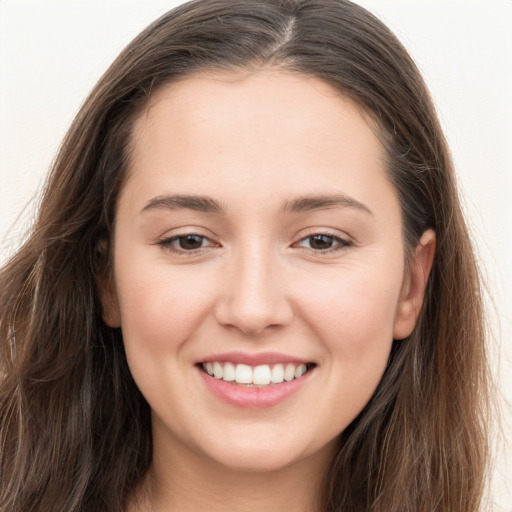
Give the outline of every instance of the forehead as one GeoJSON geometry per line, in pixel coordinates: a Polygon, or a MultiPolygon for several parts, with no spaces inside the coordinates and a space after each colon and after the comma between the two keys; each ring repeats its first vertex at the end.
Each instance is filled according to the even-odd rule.
{"type": "Polygon", "coordinates": [[[359,106],[328,84],[317,78],[274,69],[267,69],[256,72],[205,73],[194,75],[164,86],[154,93],[145,109],[136,120],[131,141],[131,162],[128,181],[136,181],[141,193],[157,195],[159,191],[151,188],[151,184],[169,188],[183,187],[179,192],[211,194],[211,184],[215,185],[220,196],[224,191],[218,184],[230,183],[229,190],[243,193],[250,180],[257,180],[266,193],[266,203],[273,192],[285,191],[290,195],[305,194],[305,187],[319,187],[308,192],[324,193],[326,187],[341,186],[339,192],[346,193],[364,177],[372,189],[376,177],[381,181],[386,175],[384,150],[375,133],[375,123],[359,106]]]}
{"type": "MultiPolygon", "coordinates": [[[[282,140],[289,136],[307,134],[312,146],[331,129],[329,140],[338,145],[353,142],[339,129],[342,124],[351,125],[352,138],[379,139],[381,130],[373,116],[341,92],[319,78],[276,68],[265,68],[258,71],[243,70],[231,71],[217,71],[197,73],[161,87],[151,95],[145,109],[137,116],[132,133],[132,146],[142,142],[148,142],[150,138],[155,142],[159,139],[157,131],[165,138],[172,132],[183,141],[190,135],[218,135],[217,128],[224,128],[231,138],[242,139],[245,134],[256,142],[252,136],[266,132],[269,140],[275,140],[275,134],[282,140]],[[279,131],[286,124],[286,132],[279,131]],[[236,134],[228,129],[236,128],[236,134]]],[[[379,157],[383,157],[383,147],[379,144],[374,144],[379,157]]]]}
{"type": "MultiPolygon", "coordinates": [[[[223,122],[227,128],[235,124],[240,135],[244,133],[243,128],[253,131],[256,127],[271,133],[271,127],[264,122],[288,121],[289,128],[294,127],[295,131],[306,130],[322,116],[325,129],[332,120],[353,122],[357,118],[358,123],[366,132],[370,131],[379,138],[381,130],[373,115],[331,85],[316,77],[279,68],[265,68],[255,71],[251,70],[215,71],[196,73],[160,87],[151,95],[145,108],[136,118],[134,134],[135,139],[140,138],[142,132],[148,130],[148,123],[153,124],[167,115],[169,123],[180,123],[180,129],[189,126],[195,129],[210,127],[209,121],[214,120],[217,125],[223,122]]],[[[332,136],[337,136],[334,130],[332,136]]]]}

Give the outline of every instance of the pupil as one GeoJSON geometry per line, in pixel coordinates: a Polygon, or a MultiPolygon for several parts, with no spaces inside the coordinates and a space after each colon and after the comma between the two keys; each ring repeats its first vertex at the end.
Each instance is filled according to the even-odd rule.
{"type": "Polygon", "coordinates": [[[311,248],[316,249],[322,250],[323,249],[327,249],[331,247],[333,241],[332,237],[324,235],[317,235],[312,237],[310,244],[311,248]]]}
{"type": "Polygon", "coordinates": [[[202,243],[202,237],[201,237],[197,235],[186,235],[188,236],[179,237],[179,244],[182,249],[192,250],[193,249],[197,249],[201,247],[202,243]]]}

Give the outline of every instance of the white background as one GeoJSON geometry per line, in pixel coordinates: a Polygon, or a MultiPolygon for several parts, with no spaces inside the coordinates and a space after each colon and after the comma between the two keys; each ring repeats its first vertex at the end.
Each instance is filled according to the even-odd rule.
{"type": "MultiPolygon", "coordinates": [[[[377,14],[395,32],[410,51],[427,80],[453,152],[466,208],[480,256],[492,306],[490,314],[494,355],[493,370],[503,393],[503,437],[512,438],[512,291],[512,80],[512,0],[359,0],[360,4],[377,14]]],[[[138,32],[159,15],[181,2],[173,0],[0,0],[0,264],[14,250],[35,209],[32,199],[40,189],[43,178],[74,115],[90,89],[117,54],[138,32]]],[[[512,441],[503,442],[495,450],[497,461],[490,493],[498,511],[512,512],[512,441]]]]}

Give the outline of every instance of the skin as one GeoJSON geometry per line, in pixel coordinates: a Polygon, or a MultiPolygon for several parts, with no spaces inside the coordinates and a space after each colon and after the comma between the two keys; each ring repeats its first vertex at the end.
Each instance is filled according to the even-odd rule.
{"type": "Polygon", "coordinates": [[[260,510],[316,510],[315,498],[334,451],[334,441],[370,399],[383,374],[393,339],[407,338],[416,324],[435,247],[434,233],[425,232],[406,269],[401,214],[396,192],[386,175],[383,150],[370,120],[351,102],[321,80],[267,68],[258,72],[194,76],[158,90],[136,123],[132,139],[132,162],[118,201],[113,245],[114,263],[112,279],[103,285],[104,320],[112,327],[121,326],[128,360],[134,379],[152,408],[154,460],[146,482],[146,495],[132,510],[260,510]],[[272,351],[293,355],[316,364],[301,390],[277,405],[257,410],[234,406],[215,397],[205,385],[196,364],[209,355],[233,351],[251,354],[272,351]],[[210,197],[223,208],[223,213],[173,207],[160,198],[177,194],[210,197]],[[311,195],[343,197],[340,204],[297,211],[283,210],[283,204],[311,195]],[[190,233],[199,235],[199,249],[180,250],[180,238],[190,233]],[[325,233],[327,238],[310,238],[325,233]]]}

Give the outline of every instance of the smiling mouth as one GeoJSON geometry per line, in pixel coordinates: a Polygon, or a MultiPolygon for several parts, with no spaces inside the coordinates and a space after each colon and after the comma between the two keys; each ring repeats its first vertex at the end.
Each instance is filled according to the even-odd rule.
{"type": "Polygon", "coordinates": [[[213,378],[234,384],[242,385],[246,387],[265,387],[274,385],[299,379],[317,365],[314,363],[292,363],[251,366],[244,364],[237,364],[229,362],[208,362],[198,364],[199,368],[213,378]]]}

